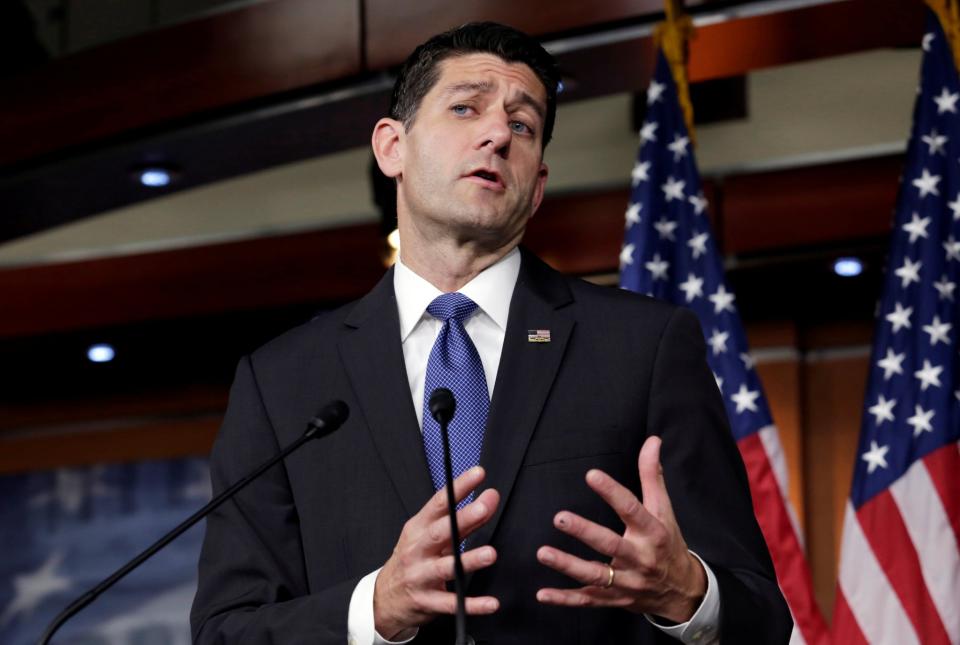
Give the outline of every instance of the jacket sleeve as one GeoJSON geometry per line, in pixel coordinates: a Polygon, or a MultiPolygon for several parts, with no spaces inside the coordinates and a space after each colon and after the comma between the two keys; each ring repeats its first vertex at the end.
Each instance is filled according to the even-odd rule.
{"type": "MultiPolygon", "coordinates": [[[[310,589],[307,577],[298,516],[283,462],[275,465],[208,516],[199,565],[199,582],[191,613],[192,640],[198,644],[261,644],[272,643],[322,645],[329,643],[341,645],[347,641],[347,619],[350,596],[360,578],[341,581],[326,589],[310,589]]],[[[214,495],[227,488],[280,449],[263,403],[249,357],[240,360],[230,395],[228,408],[211,455],[211,477],[214,495]]]]}
{"type": "Polygon", "coordinates": [[[668,491],[679,526],[689,548],[709,563],[718,581],[721,606],[720,623],[721,643],[788,643],[792,628],[792,618],[778,586],[769,554],[753,512],[746,471],[728,424],[726,412],[718,387],[706,361],[703,332],[695,315],[687,309],[678,308],[665,326],[653,368],[648,424],[649,431],[662,437],[661,459],[668,491]]]}

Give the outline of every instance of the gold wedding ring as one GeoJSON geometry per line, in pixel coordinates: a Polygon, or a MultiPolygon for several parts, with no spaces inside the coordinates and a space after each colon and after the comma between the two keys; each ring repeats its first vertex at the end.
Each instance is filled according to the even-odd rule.
{"type": "Polygon", "coordinates": [[[603,588],[609,588],[613,585],[615,577],[615,571],[611,564],[607,563],[608,573],[608,578],[606,584],[603,585],[603,588]]]}

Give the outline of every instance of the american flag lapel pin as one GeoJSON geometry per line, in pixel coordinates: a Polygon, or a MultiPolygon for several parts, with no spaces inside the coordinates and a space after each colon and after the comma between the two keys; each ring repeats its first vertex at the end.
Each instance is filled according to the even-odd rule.
{"type": "Polygon", "coordinates": [[[538,329],[534,330],[528,330],[528,343],[549,343],[551,340],[551,332],[547,329],[538,329]]]}

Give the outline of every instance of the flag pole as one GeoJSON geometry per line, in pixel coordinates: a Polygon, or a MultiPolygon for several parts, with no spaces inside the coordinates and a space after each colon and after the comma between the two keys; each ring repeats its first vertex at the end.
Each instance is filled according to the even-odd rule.
{"type": "Polygon", "coordinates": [[[936,14],[949,43],[951,51],[953,55],[955,67],[960,71],[960,3],[956,0],[925,0],[925,2],[936,14]]]}
{"type": "Polygon", "coordinates": [[[677,87],[678,99],[682,110],[687,131],[692,143],[696,143],[692,103],[690,98],[687,74],[687,65],[689,53],[688,42],[695,36],[695,29],[691,18],[684,13],[682,0],[665,0],[666,21],[656,26],[654,33],[655,46],[663,51],[671,70],[671,74],[677,87]]]}

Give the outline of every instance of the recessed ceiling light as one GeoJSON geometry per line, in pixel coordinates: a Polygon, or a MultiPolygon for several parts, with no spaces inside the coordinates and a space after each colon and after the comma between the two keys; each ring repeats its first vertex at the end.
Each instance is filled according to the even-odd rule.
{"type": "Polygon", "coordinates": [[[841,257],[834,262],[833,269],[838,276],[847,277],[852,277],[860,275],[863,270],[863,264],[858,258],[852,257],[841,257]]]}
{"type": "Polygon", "coordinates": [[[96,363],[103,363],[112,361],[115,356],[115,350],[111,345],[103,343],[99,343],[88,347],[87,356],[90,361],[96,363]]]}
{"type": "Polygon", "coordinates": [[[130,178],[137,183],[148,188],[162,188],[175,183],[180,179],[181,175],[180,169],[176,165],[160,160],[153,160],[131,167],[130,172],[130,178]]]}
{"type": "Polygon", "coordinates": [[[138,180],[142,185],[150,187],[163,187],[169,185],[172,180],[172,173],[167,169],[156,167],[154,168],[144,168],[138,172],[138,180]]]}

